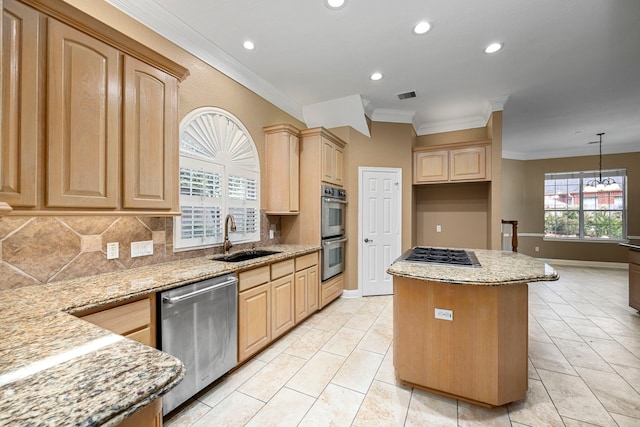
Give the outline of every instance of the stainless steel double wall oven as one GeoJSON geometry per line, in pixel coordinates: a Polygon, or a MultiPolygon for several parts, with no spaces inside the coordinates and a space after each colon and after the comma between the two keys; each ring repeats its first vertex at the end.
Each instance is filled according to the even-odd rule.
{"type": "Polygon", "coordinates": [[[345,244],[347,240],[345,236],[345,225],[347,198],[346,191],[340,188],[323,185],[321,199],[321,226],[322,248],[321,264],[322,268],[322,280],[324,281],[339,274],[344,271],[345,253],[345,244]]]}

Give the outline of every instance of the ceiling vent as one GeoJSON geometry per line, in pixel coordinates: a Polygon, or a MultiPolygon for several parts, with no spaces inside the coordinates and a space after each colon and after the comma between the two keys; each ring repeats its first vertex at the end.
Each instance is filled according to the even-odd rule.
{"type": "Polygon", "coordinates": [[[415,91],[411,91],[409,92],[408,92],[397,94],[398,98],[401,100],[409,99],[411,98],[415,98],[416,96],[416,95],[415,91]]]}

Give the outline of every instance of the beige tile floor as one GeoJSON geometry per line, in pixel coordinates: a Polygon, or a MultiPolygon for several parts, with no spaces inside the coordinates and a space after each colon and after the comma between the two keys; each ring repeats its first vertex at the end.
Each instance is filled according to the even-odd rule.
{"type": "Polygon", "coordinates": [[[240,368],[203,393],[166,421],[167,426],[476,426],[640,426],[640,316],[628,306],[628,272],[624,270],[566,267],[557,267],[561,277],[560,281],[534,283],[529,286],[529,386],[527,398],[496,409],[490,410],[397,384],[394,377],[392,354],[392,296],[355,299],[339,299],[301,324],[240,368]]]}

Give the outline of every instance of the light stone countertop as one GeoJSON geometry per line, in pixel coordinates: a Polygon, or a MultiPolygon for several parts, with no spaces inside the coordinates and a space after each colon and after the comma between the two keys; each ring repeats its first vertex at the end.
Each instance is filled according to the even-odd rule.
{"type": "Polygon", "coordinates": [[[82,278],[0,291],[0,426],[43,426],[74,425],[81,426],[116,425],[137,410],[149,404],[178,384],[184,374],[184,366],[177,358],[147,346],[112,333],[73,316],[72,313],[226,274],[252,268],[320,250],[319,246],[305,245],[279,245],[259,248],[281,252],[276,254],[238,263],[214,261],[209,257],[182,260],[82,278]]]}
{"type": "Polygon", "coordinates": [[[640,241],[638,240],[629,240],[631,241],[625,243],[621,243],[618,245],[629,248],[631,250],[640,251],[640,241]]]}
{"type": "Polygon", "coordinates": [[[559,278],[557,271],[547,264],[539,260],[519,253],[493,250],[465,249],[474,252],[482,267],[451,266],[427,263],[418,263],[401,260],[397,260],[386,270],[391,275],[428,281],[465,285],[506,285],[520,283],[526,283],[538,281],[553,281],[559,278]]]}

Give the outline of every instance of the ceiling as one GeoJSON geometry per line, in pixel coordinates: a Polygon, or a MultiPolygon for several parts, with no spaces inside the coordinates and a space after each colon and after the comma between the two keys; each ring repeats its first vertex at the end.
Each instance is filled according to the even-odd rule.
{"type": "Polygon", "coordinates": [[[367,135],[365,114],[374,121],[412,123],[418,135],[484,126],[492,110],[503,110],[503,157],[515,159],[535,159],[597,154],[596,134],[604,131],[603,154],[640,151],[640,0],[458,0],[350,0],[340,10],[329,10],[322,0],[106,0],[310,126],[330,127],[349,125],[367,135]],[[432,30],[421,36],[412,33],[412,26],[423,19],[432,23],[432,30]],[[505,48],[493,55],[482,53],[485,46],[494,41],[503,42],[505,48]],[[400,101],[396,94],[415,90],[418,97],[400,101]],[[375,82],[368,78],[374,70],[383,73],[384,79],[375,82]],[[255,42],[256,48],[250,51],[241,46],[246,39],[255,42]]]}

